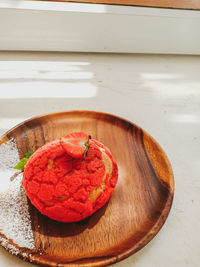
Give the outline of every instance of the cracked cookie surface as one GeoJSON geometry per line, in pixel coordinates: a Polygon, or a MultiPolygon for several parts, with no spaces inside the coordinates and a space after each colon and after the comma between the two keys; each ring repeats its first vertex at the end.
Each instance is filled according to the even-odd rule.
{"type": "Polygon", "coordinates": [[[110,198],[117,182],[118,174],[118,170],[117,165],[114,161],[109,149],[99,142],[93,139],[90,139],[90,147],[88,151],[88,156],[80,159],[76,159],[69,156],[63,148],[59,139],[41,146],[30,158],[24,169],[23,182],[27,195],[34,206],[43,214],[55,220],[65,222],[72,222],[81,220],[89,216],[104,205],[110,198]]]}

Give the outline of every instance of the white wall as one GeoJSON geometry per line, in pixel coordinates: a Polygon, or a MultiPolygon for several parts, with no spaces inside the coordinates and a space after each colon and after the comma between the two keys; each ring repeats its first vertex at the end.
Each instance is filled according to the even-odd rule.
{"type": "Polygon", "coordinates": [[[182,10],[120,6],[93,4],[65,3],[53,2],[27,1],[18,1],[0,1],[0,50],[30,50],[53,51],[72,51],[97,52],[159,53],[184,54],[200,54],[200,11],[182,10]]]}

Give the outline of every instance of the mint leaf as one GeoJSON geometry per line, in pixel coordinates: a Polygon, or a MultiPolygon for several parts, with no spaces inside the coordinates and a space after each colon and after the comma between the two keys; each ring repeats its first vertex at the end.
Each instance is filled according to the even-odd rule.
{"type": "Polygon", "coordinates": [[[18,165],[16,165],[12,168],[19,170],[24,171],[24,168],[28,161],[28,160],[34,152],[30,150],[31,151],[29,151],[26,153],[24,159],[23,157],[21,161],[16,164],[18,165]]]}
{"type": "Polygon", "coordinates": [[[24,168],[27,162],[28,162],[28,157],[27,159],[26,157],[22,159],[18,164],[13,167],[15,169],[19,170],[24,171],[24,168]]]}
{"type": "Polygon", "coordinates": [[[86,149],[85,153],[85,157],[89,156],[88,155],[89,145],[89,139],[85,142],[84,146],[85,144],[86,149]]]}
{"type": "Polygon", "coordinates": [[[25,158],[29,159],[34,152],[31,150],[29,151],[25,154],[25,158]]]}

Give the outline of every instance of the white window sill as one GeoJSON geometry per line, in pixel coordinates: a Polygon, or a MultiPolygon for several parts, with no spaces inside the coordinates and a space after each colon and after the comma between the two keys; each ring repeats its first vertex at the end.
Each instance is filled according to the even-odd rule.
{"type": "Polygon", "coordinates": [[[0,1],[0,50],[64,51],[95,52],[114,52],[137,53],[192,54],[200,54],[200,11],[164,9],[125,6],[94,4],[67,3],[34,1],[14,1],[0,1]]]}

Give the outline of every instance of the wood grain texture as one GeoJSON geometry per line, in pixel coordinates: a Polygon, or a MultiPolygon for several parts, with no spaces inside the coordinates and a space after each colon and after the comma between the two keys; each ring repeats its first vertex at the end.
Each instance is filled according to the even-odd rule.
{"type": "Polygon", "coordinates": [[[44,266],[105,266],[119,261],[134,253],[146,245],[158,232],[167,218],[172,203],[174,192],[174,182],[172,170],[169,162],[164,152],[155,140],[140,128],[132,123],[118,117],[108,114],[90,111],[71,111],[66,112],[50,114],[28,120],[7,132],[2,140],[7,140],[13,137],[16,139],[19,152],[21,159],[29,149],[34,151],[46,143],[74,131],[84,131],[110,148],[119,168],[119,178],[117,186],[111,199],[104,207],[91,216],[77,223],[60,223],[52,220],[41,214],[29,203],[35,242],[35,250],[21,248],[19,256],[36,264],[44,266]],[[25,258],[23,255],[24,251],[27,253],[25,258]]]}
{"type": "MultiPolygon", "coordinates": [[[[62,2],[74,2],[97,3],[108,4],[127,5],[137,6],[148,7],[166,8],[185,9],[200,9],[200,1],[198,0],[175,0],[171,1],[171,0],[166,1],[156,0],[76,0],[55,0],[53,1],[62,2]]],[[[48,1],[50,0],[45,0],[48,1]]]]}

